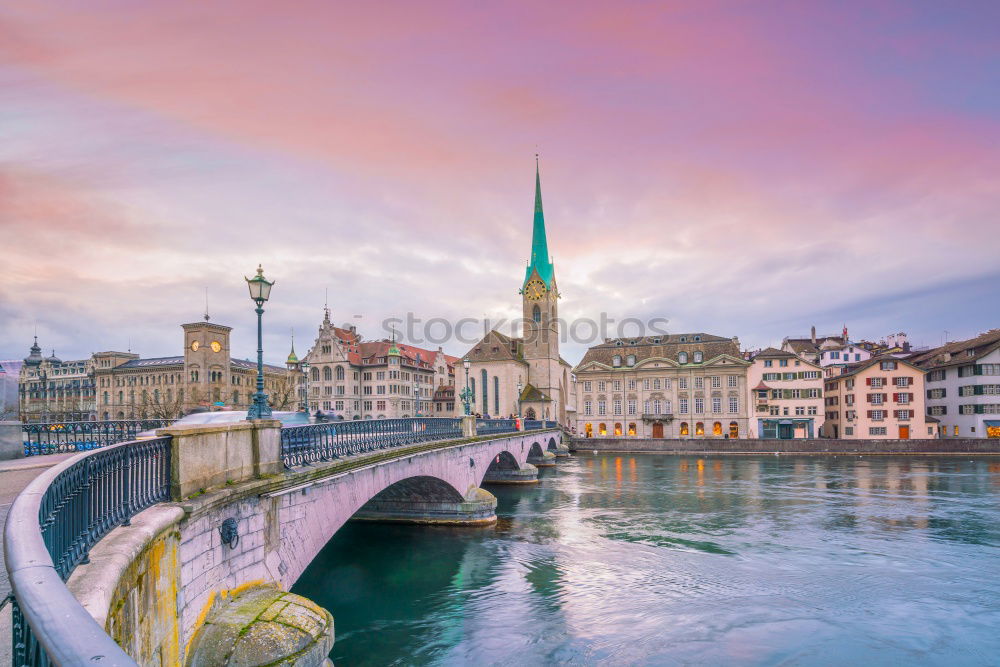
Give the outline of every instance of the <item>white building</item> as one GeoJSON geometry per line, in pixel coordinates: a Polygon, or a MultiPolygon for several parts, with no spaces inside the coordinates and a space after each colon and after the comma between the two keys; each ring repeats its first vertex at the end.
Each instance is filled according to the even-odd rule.
{"type": "Polygon", "coordinates": [[[927,370],[926,381],[926,396],[927,414],[940,420],[940,436],[945,437],[983,438],[987,437],[1000,438],[1000,329],[994,329],[973,339],[951,343],[913,357],[910,361],[927,370]]]}

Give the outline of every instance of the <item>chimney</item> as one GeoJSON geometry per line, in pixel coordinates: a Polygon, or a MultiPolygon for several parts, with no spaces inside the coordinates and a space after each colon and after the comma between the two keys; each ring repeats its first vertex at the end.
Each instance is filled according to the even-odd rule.
{"type": "Polygon", "coordinates": [[[816,327],[813,325],[811,328],[811,342],[814,346],[816,343],[816,327]]]}

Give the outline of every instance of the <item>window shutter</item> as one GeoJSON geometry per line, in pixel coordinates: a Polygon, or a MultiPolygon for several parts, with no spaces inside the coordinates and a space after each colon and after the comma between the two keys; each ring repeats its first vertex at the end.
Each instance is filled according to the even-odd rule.
{"type": "Polygon", "coordinates": [[[866,384],[867,386],[871,386],[872,382],[871,383],[872,378],[871,377],[867,377],[869,378],[866,378],[866,384]]]}
{"type": "Polygon", "coordinates": [[[973,373],[976,375],[982,375],[982,365],[980,364],[975,364],[973,373]]]}
{"type": "Polygon", "coordinates": [[[941,393],[941,397],[943,398],[947,396],[947,390],[946,388],[942,388],[941,393]]]}
{"type": "Polygon", "coordinates": [[[974,387],[973,394],[976,395],[982,395],[983,393],[983,385],[975,385],[974,387]]]}
{"type": "Polygon", "coordinates": [[[912,403],[914,400],[914,393],[908,393],[908,400],[912,403]]]}
{"type": "Polygon", "coordinates": [[[867,412],[867,416],[870,420],[871,419],[873,415],[873,411],[872,410],[868,410],[867,412]]]}
{"type": "Polygon", "coordinates": [[[887,403],[888,401],[888,394],[882,394],[882,399],[883,403],[887,403]]]}
{"type": "Polygon", "coordinates": [[[893,401],[894,403],[898,403],[899,401],[899,393],[893,393],[893,401]]]}
{"type": "Polygon", "coordinates": [[[929,399],[931,398],[931,390],[927,389],[929,390],[926,390],[926,398],[929,399]]]}

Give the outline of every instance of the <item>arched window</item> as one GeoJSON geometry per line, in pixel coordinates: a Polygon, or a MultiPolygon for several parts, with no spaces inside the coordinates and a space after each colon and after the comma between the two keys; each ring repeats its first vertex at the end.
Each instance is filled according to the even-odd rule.
{"type": "Polygon", "coordinates": [[[310,374],[312,382],[313,381],[319,381],[320,377],[320,373],[318,368],[314,366],[311,370],[310,374]]]}
{"type": "Polygon", "coordinates": [[[489,410],[488,393],[488,376],[487,372],[484,368],[481,373],[482,409],[484,413],[489,410]]]}
{"type": "Polygon", "coordinates": [[[607,427],[605,423],[600,423],[598,428],[600,437],[601,436],[606,436],[607,434],[607,427]]]}
{"type": "Polygon", "coordinates": [[[328,366],[323,367],[323,381],[332,381],[332,369],[328,366]]]}
{"type": "Polygon", "coordinates": [[[689,426],[687,422],[682,422],[680,425],[680,432],[679,432],[681,436],[688,436],[689,434],[689,426]]]}
{"type": "Polygon", "coordinates": [[[612,361],[612,365],[615,367],[620,367],[622,362],[622,357],[619,355],[614,355],[612,361]]]}
{"type": "Polygon", "coordinates": [[[532,314],[532,318],[534,322],[539,323],[541,322],[541,311],[538,305],[533,307],[532,314]]]}
{"type": "Polygon", "coordinates": [[[722,436],[722,427],[721,422],[714,422],[712,434],[715,436],[722,436]]]}
{"type": "Polygon", "coordinates": [[[631,436],[636,436],[637,432],[636,425],[635,423],[629,423],[628,428],[628,435],[631,436]]]}
{"type": "Polygon", "coordinates": [[[701,363],[703,360],[703,353],[700,351],[696,351],[694,354],[694,362],[697,363],[701,363]]]}
{"type": "Polygon", "coordinates": [[[494,375],[493,391],[494,395],[494,416],[500,417],[500,400],[499,377],[494,375]]]}
{"type": "Polygon", "coordinates": [[[103,403],[108,405],[109,401],[109,392],[105,391],[104,393],[103,391],[103,403]]]}
{"type": "Polygon", "coordinates": [[[680,352],[678,356],[679,363],[682,364],[686,364],[688,361],[688,356],[686,352],[680,352]]]}
{"type": "Polygon", "coordinates": [[[614,435],[617,436],[621,436],[622,434],[622,424],[620,423],[615,423],[614,428],[614,435]]]}
{"type": "Polygon", "coordinates": [[[238,405],[239,403],[239,392],[237,391],[233,391],[232,400],[232,404],[234,405],[238,405]]]}
{"type": "Polygon", "coordinates": [[[469,384],[471,392],[471,404],[475,407],[476,399],[476,381],[474,377],[469,379],[469,384]]]}
{"type": "Polygon", "coordinates": [[[695,435],[698,436],[703,436],[704,434],[704,423],[702,422],[697,422],[695,428],[695,435]]]}
{"type": "Polygon", "coordinates": [[[339,380],[344,380],[345,378],[345,372],[342,366],[338,366],[336,369],[336,378],[339,382],[339,380]]]}
{"type": "Polygon", "coordinates": [[[739,427],[736,421],[730,423],[729,428],[729,435],[730,439],[735,439],[739,437],[739,427]]]}
{"type": "Polygon", "coordinates": [[[635,365],[636,359],[635,355],[630,354],[626,358],[626,364],[631,367],[635,365]]]}

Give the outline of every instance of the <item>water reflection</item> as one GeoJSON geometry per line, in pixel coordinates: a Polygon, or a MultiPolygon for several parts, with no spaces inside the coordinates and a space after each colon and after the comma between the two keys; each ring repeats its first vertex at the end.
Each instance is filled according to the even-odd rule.
{"type": "Polygon", "coordinates": [[[687,664],[691,663],[794,664],[991,664],[1000,651],[1000,465],[990,459],[848,457],[686,457],[624,454],[576,457],[542,473],[542,483],[533,488],[497,487],[499,521],[495,527],[468,530],[349,523],[328,545],[294,588],[332,610],[336,618],[337,643],[331,656],[337,664],[687,664]]]}

